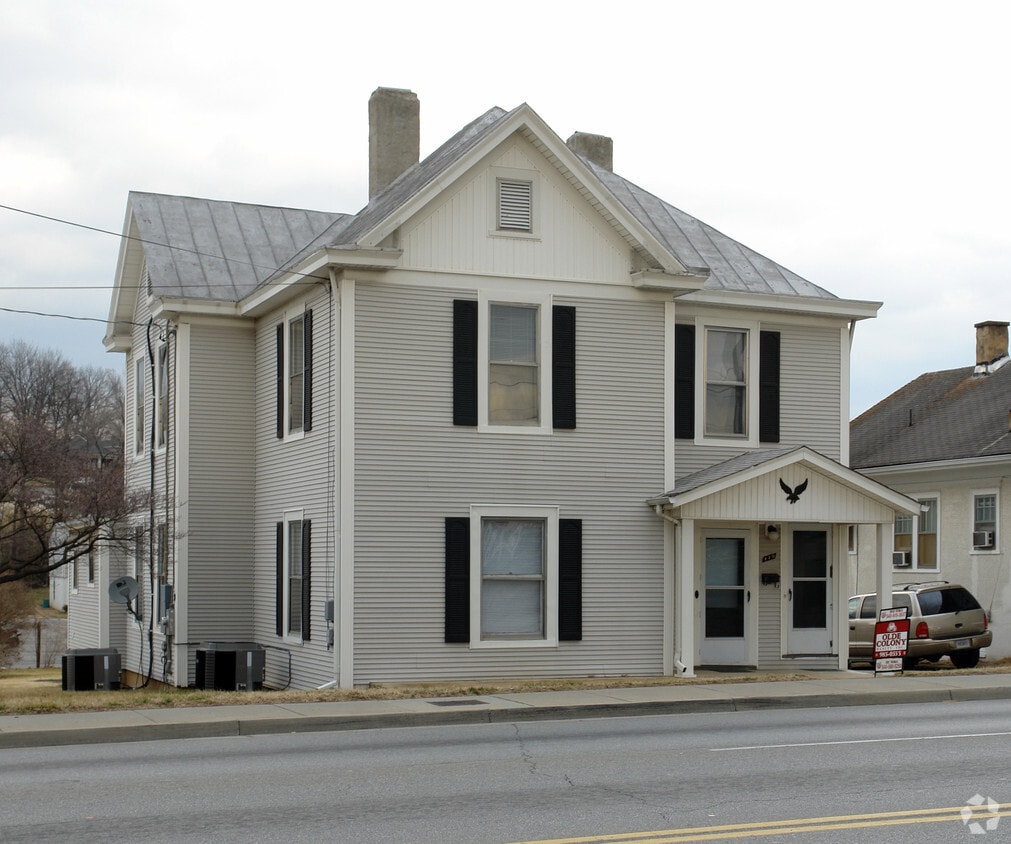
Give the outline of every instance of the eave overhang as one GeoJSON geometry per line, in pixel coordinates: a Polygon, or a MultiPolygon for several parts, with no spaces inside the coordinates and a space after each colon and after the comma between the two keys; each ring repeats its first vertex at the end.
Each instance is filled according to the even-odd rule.
{"type": "Polygon", "coordinates": [[[669,292],[676,298],[701,290],[709,277],[709,271],[697,268],[690,268],[686,273],[675,274],[652,270],[634,272],[631,276],[632,283],[635,288],[669,292]]]}
{"type": "Polygon", "coordinates": [[[709,291],[703,290],[684,295],[682,302],[722,308],[760,309],[764,311],[791,314],[817,315],[856,321],[876,317],[883,302],[827,298],[803,297],[792,295],[719,290],[709,291]]]}

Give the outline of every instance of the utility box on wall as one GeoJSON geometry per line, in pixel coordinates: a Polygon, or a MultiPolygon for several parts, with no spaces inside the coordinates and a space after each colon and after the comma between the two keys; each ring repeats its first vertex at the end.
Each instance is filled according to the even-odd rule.
{"type": "Polygon", "coordinates": [[[72,649],[63,654],[61,659],[62,671],[62,690],[67,691],[118,690],[120,686],[120,655],[115,647],[103,649],[72,649]]]}
{"type": "Polygon", "coordinates": [[[196,687],[204,690],[251,691],[262,689],[265,675],[265,651],[261,645],[251,642],[208,642],[200,644],[195,655],[196,687]]]}

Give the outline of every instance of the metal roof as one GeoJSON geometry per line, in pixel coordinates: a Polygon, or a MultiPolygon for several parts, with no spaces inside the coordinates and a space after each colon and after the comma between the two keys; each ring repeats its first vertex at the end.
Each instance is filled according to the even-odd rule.
{"type": "Polygon", "coordinates": [[[1011,362],[985,375],[975,375],[972,367],[925,373],[854,419],[850,427],[850,463],[853,468],[881,467],[938,461],[990,457],[1011,454],[1011,433],[1008,428],[1011,409],[1011,362]]]}
{"type": "MultiPolygon", "coordinates": [[[[289,270],[325,247],[351,247],[444,174],[525,105],[509,111],[494,107],[471,122],[422,161],[407,170],[354,215],[134,192],[129,195],[144,248],[153,287],[158,296],[238,301],[259,286],[289,270]]],[[[703,289],[783,295],[835,301],[834,295],[615,174],[579,156],[604,187],[683,267],[709,275],[703,289]]]]}
{"type": "Polygon", "coordinates": [[[349,219],[349,215],[131,191],[129,201],[143,247],[153,290],[162,297],[234,301],[242,299],[289,261],[294,252],[349,219]]]}

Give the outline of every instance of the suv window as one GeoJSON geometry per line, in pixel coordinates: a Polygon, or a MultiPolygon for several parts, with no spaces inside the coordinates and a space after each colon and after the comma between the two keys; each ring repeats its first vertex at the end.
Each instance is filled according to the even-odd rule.
{"type": "MultiPolygon", "coordinates": [[[[865,619],[877,619],[876,595],[867,595],[864,600],[859,617],[865,619]]],[[[907,614],[911,614],[912,606],[909,595],[903,594],[893,594],[892,607],[902,607],[907,609],[907,614]]]]}
{"type": "Polygon", "coordinates": [[[960,587],[953,587],[943,589],[920,592],[918,597],[922,615],[934,615],[980,609],[980,605],[968,590],[960,587]]]}

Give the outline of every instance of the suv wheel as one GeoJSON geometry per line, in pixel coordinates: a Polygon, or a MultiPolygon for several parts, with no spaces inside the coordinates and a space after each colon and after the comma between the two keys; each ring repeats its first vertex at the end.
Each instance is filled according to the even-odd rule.
{"type": "Polygon", "coordinates": [[[971,668],[976,667],[979,662],[980,657],[980,653],[979,649],[970,649],[972,650],[957,651],[948,655],[955,668],[971,668]]]}

